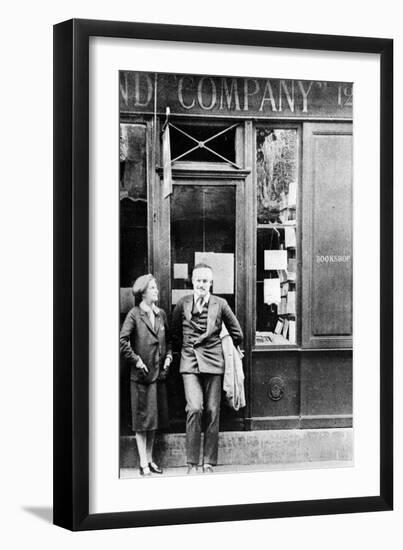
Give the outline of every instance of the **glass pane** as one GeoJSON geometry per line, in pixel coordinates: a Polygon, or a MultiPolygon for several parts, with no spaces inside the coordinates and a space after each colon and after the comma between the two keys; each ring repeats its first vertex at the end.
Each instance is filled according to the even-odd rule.
{"type": "MultiPolygon", "coordinates": [[[[208,147],[229,161],[235,162],[235,128],[222,133],[221,132],[226,128],[222,126],[196,126],[178,125],[171,126],[171,156],[173,160],[198,145],[196,142],[177,130],[174,126],[176,126],[200,142],[207,140],[217,134],[221,133],[206,143],[208,147]]],[[[179,162],[187,161],[202,162],[225,162],[223,159],[215,155],[203,147],[198,148],[182,157],[179,162]]]]}
{"type": "Polygon", "coordinates": [[[256,320],[256,345],[293,345],[297,343],[296,327],[297,305],[296,283],[297,277],[297,237],[296,214],[298,167],[298,143],[296,130],[282,129],[258,128],[257,133],[257,223],[256,320]]]}
{"type": "Polygon", "coordinates": [[[204,261],[212,266],[214,276],[212,292],[225,298],[233,310],[235,306],[234,260],[235,254],[235,186],[174,185],[174,190],[171,201],[171,266],[172,288],[172,305],[174,305],[181,295],[192,292],[191,271],[197,261],[204,261]]]}
{"type": "MultiPolygon", "coordinates": [[[[127,288],[132,286],[136,278],[148,272],[147,225],[147,196],[146,173],[146,126],[136,124],[120,124],[120,131],[120,257],[120,288],[127,288]]],[[[126,292],[125,295],[130,296],[130,292],[126,292]]],[[[126,305],[123,309],[127,309],[126,305]]]]}
{"type": "Polygon", "coordinates": [[[285,221],[295,219],[295,215],[297,192],[298,163],[297,146],[297,131],[288,129],[275,129],[259,128],[257,132],[257,220],[259,224],[271,222],[283,223],[285,221]]]}
{"type": "Polygon", "coordinates": [[[140,199],[147,200],[146,169],[146,129],[145,125],[137,124],[122,124],[120,126],[120,198],[129,197],[136,199],[140,199]]]}

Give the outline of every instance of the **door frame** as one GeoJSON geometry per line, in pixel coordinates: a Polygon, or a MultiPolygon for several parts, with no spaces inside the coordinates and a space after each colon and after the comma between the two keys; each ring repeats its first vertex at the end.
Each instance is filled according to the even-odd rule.
{"type": "MultiPolygon", "coordinates": [[[[235,270],[234,276],[235,284],[235,311],[244,333],[244,363],[246,396],[249,396],[251,363],[251,350],[249,334],[251,328],[248,318],[250,298],[249,279],[247,270],[250,269],[251,256],[248,252],[248,235],[249,229],[247,221],[250,204],[248,188],[251,183],[251,170],[247,169],[237,170],[230,168],[213,166],[208,163],[203,164],[183,163],[183,165],[172,167],[173,185],[180,186],[192,185],[209,186],[220,186],[227,185],[235,187],[235,260],[234,264],[235,270]]],[[[169,318],[171,310],[171,241],[170,237],[171,209],[171,197],[164,198],[162,193],[163,179],[162,169],[157,169],[156,185],[153,191],[154,196],[152,217],[153,251],[150,267],[160,285],[160,306],[167,311],[169,318]]],[[[249,418],[250,399],[247,399],[247,405],[242,411],[242,417],[236,428],[242,430],[246,427],[245,419],[249,418]]]]}

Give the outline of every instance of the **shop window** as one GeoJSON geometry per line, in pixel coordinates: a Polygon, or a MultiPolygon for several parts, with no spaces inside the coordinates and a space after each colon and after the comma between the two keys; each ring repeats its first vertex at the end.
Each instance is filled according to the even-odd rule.
{"type": "Polygon", "coordinates": [[[202,162],[225,163],[232,165],[236,167],[235,138],[236,124],[225,127],[214,125],[194,125],[190,126],[177,124],[170,124],[171,136],[171,154],[172,162],[180,161],[183,162],[202,162]]]}
{"type": "MultiPolygon", "coordinates": [[[[120,124],[120,279],[121,295],[127,295],[127,299],[131,298],[129,289],[137,277],[148,272],[148,254],[147,205],[146,154],[146,126],[139,124],[120,124]]],[[[127,306],[120,309],[126,310],[127,306]]]]}
{"type": "MultiPolygon", "coordinates": [[[[126,315],[134,304],[134,299],[131,289],[135,279],[139,276],[148,272],[148,247],[147,210],[146,131],[146,126],[142,124],[130,124],[120,123],[120,181],[119,185],[120,203],[120,319],[122,323],[126,315]]],[[[123,361],[120,371],[120,435],[126,435],[131,433],[130,392],[129,370],[123,361]]]]}
{"type": "Polygon", "coordinates": [[[297,330],[297,281],[298,277],[297,260],[297,195],[298,173],[298,133],[296,129],[276,129],[264,127],[256,129],[257,201],[256,324],[256,345],[295,345],[298,339],[297,330]]]}

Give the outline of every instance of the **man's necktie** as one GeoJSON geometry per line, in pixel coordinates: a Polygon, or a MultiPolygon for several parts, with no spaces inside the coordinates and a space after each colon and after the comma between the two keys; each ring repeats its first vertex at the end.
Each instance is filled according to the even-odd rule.
{"type": "Polygon", "coordinates": [[[201,313],[203,308],[203,297],[199,297],[196,302],[197,310],[198,308],[199,313],[201,313]]]}

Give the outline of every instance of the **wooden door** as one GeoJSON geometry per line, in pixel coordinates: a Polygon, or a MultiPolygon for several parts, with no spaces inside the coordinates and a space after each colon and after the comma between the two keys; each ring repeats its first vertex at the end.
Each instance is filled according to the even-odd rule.
{"type": "Polygon", "coordinates": [[[304,252],[303,271],[303,319],[302,342],[303,346],[312,348],[335,347],[352,347],[352,312],[353,290],[352,263],[353,259],[352,238],[352,123],[305,123],[303,135],[303,248],[304,252]]]}
{"type": "MultiPolygon", "coordinates": [[[[192,294],[191,271],[196,262],[204,261],[213,266],[214,278],[212,292],[220,297],[225,298],[238,318],[243,328],[245,328],[245,238],[243,209],[244,205],[244,180],[187,178],[174,181],[173,193],[170,199],[170,217],[169,240],[165,236],[162,254],[162,264],[166,266],[166,276],[159,281],[165,301],[165,307],[170,314],[181,295],[192,294]]],[[[185,404],[182,379],[179,373],[179,355],[176,355],[168,382],[169,402],[172,431],[184,431],[185,413],[185,404]]],[[[243,412],[236,413],[228,408],[223,401],[221,412],[221,430],[243,429],[243,412]]]]}

